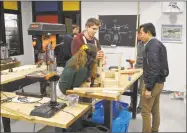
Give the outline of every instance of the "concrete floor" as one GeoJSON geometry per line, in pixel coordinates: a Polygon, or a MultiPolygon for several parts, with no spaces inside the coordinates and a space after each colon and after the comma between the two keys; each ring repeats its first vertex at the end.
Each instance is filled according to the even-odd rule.
{"type": "MultiPolygon", "coordinates": [[[[161,118],[160,131],[158,132],[186,132],[186,102],[185,104],[183,100],[172,100],[170,99],[168,94],[162,94],[161,97],[160,110],[161,114],[161,118]]],[[[11,120],[11,128],[12,132],[33,132],[34,128],[34,124],[29,122],[11,120]]],[[[133,120],[130,121],[129,130],[129,132],[141,132],[142,128],[142,119],[140,114],[138,114],[137,117],[137,119],[133,120]]],[[[36,124],[35,127],[35,132],[54,132],[54,128],[52,127],[47,126],[44,128],[43,128],[45,125],[36,124]]],[[[32,92],[39,92],[39,84],[37,83],[32,85],[31,85],[24,88],[25,91],[32,92]]],[[[120,99],[120,100],[125,102],[130,103],[130,98],[126,96],[122,96],[120,99]]],[[[1,123],[1,132],[3,132],[3,127],[1,123]]]]}

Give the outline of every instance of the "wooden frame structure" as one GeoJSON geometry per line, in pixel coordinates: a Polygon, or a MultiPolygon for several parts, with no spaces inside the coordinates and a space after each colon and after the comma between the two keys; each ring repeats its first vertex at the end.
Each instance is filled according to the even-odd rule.
{"type": "Polygon", "coordinates": [[[129,69],[121,70],[122,55],[120,54],[118,58],[118,69],[114,70],[109,70],[104,72],[103,69],[103,64],[102,66],[103,58],[100,62],[99,71],[100,75],[101,75],[99,80],[100,86],[101,87],[105,87],[103,88],[107,87],[118,88],[123,88],[125,85],[127,80],[128,81],[129,81],[132,75],[136,73],[141,72],[141,70],[139,69],[129,69]]]}

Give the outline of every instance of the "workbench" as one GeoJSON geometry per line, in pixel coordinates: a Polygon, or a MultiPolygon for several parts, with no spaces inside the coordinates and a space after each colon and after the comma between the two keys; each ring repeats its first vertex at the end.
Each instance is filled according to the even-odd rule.
{"type": "MultiPolygon", "coordinates": [[[[2,121],[3,120],[4,131],[7,132],[11,132],[10,125],[10,119],[21,120],[29,121],[29,122],[42,124],[50,126],[56,127],[55,129],[56,133],[57,131],[60,132],[65,131],[69,128],[79,119],[86,113],[91,109],[91,106],[92,105],[84,103],[75,105],[77,106],[72,107],[68,106],[63,109],[53,116],[54,117],[48,118],[44,118],[35,116],[31,116],[29,115],[30,113],[34,108],[34,106],[36,106],[40,103],[45,103],[49,101],[51,99],[46,97],[45,97],[42,99],[34,98],[32,99],[37,99],[35,100],[40,102],[38,103],[25,103],[11,102],[6,102],[2,103],[1,101],[1,116],[3,117],[2,121]]],[[[8,97],[13,97],[17,96],[15,93],[11,92],[1,92],[1,100],[5,99],[8,97]]],[[[56,100],[59,102],[66,102],[59,99],[56,100]]]]}
{"type": "Polygon", "coordinates": [[[10,71],[12,68],[19,67],[20,66],[20,62],[18,61],[14,61],[16,62],[11,62],[3,64],[0,64],[0,71],[7,70],[9,69],[10,71]]]}
{"type": "Polygon", "coordinates": [[[90,88],[91,91],[92,89],[94,90],[89,92],[83,91],[87,89],[81,88],[76,88],[73,90],[68,90],[67,89],[66,94],[77,94],[81,97],[91,98],[95,98],[104,100],[104,126],[105,126],[111,130],[112,128],[112,120],[113,116],[112,109],[112,101],[118,101],[120,95],[124,95],[131,96],[132,100],[133,98],[133,104],[132,102],[133,107],[132,114],[132,118],[135,119],[136,117],[137,96],[138,82],[139,78],[142,76],[143,72],[143,70],[141,69],[135,69],[134,71],[136,71],[134,74],[130,75],[131,76],[131,80],[129,80],[129,72],[127,71],[132,71],[134,70],[127,70],[121,71],[121,73],[125,73],[120,75],[120,79],[121,83],[120,84],[120,88],[115,86],[112,88],[107,87],[101,88],[90,88]],[[104,90],[114,90],[118,92],[118,94],[109,94],[101,92],[102,88],[104,90]],[[132,90],[133,91],[127,91],[130,87],[132,90]]]}
{"type": "Polygon", "coordinates": [[[33,72],[46,70],[46,66],[37,67],[36,65],[26,65],[22,66],[13,68],[13,72],[9,72],[8,70],[5,70],[1,72],[1,79],[0,83],[1,85],[6,84],[10,82],[11,82],[21,79],[25,78],[26,76],[27,75],[33,72]]]}
{"type": "Polygon", "coordinates": [[[45,81],[41,78],[28,78],[27,75],[31,73],[38,72],[42,71],[41,72],[46,70],[46,66],[37,67],[36,65],[25,65],[23,66],[12,68],[13,72],[9,72],[9,70],[5,70],[1,71],[1,78],[0,82],[1,88],[2,91],[11,92],[12,92],[21,88],[28,85],[38,82],[40,82],[40,92],[43,94],[45,91],[45,81]]]}

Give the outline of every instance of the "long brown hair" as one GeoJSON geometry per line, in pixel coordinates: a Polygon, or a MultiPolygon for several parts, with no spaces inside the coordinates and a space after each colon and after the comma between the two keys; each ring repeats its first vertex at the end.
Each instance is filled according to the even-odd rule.
{"type": "Polygon", "coordinates": [[[95,47],[93,44],[90,44],[94,46],[91,46],[87,45],[89,49],[90,47],[91,49],[91,51],[90,50],[90,48],[88,53],[88,50],[85,50],[81,48],[77,51],[77,53],[72,57],[73,58],[69,60],[67,66],[73,68],[75,68],[77,72],[82,68],[86,66],[88,62],[88,57],[90,61],[90,67],[88,68],[90,72],[90,77],[92,78],[96,78],[97,68],[97,63],[96,56],[92,56],[92,55],[96,54],[96,47],[95,50],[93,50],[93,47],[95,47]],[[90,51],[91,53],[92,53],[91,56],[89,56],[90,51]]]}

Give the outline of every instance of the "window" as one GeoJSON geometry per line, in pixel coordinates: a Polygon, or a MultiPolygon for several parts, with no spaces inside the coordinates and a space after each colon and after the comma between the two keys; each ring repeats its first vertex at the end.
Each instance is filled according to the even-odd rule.
{"type": "Polygon", "coordinates": [[[56,15],[37,15],[36,18],[36,22],[41,22],[54,23],[58,23],[58,16],[56,15]]]}
{"type": "Polygon", "coordinates": [[[19,31],[18,26],[18,16],[19,15],[15,14],[4,13],[5,27],[6,43],[8,43],[9,44],[10,52],[9,54],[12,55],[19,55],[21,52],[22,54],[20,45],[21,44],[19,31]]]}
{"type": "Polygon", "coordinates": [[[15,56],[24,54],[23,47],[22,27],[21,18],[21,8],[20,10],[21,3],[16,1],[12,2],[6,1],[8,2],[3,1],[5,2],[1,2],[2,8],[0,9],[1,13],[1,20],[2,26],[0,27],[3,35],[2,36],[2,41],[8,43],[8,44],[10,51],[9,55],[11,56],[15,56]]]}
{"type": "Polygon", "coordinates": [[[68,33],[71,33],[72,31],[72,26],[70,25],[75,24],[76,24],[80,26],[80,30],[81,28],[81,2],[79,1],[63,1],[62,4],[62,11],[63,9],[62,16],[62,23],[64,23],[66,25],[68,33]]]}
{"type": "Polygon", "coordinates": [[[35,1],[35,11],[38,12],[47,12],[58,11],[58,2],[56,1],[35,1]]]}

